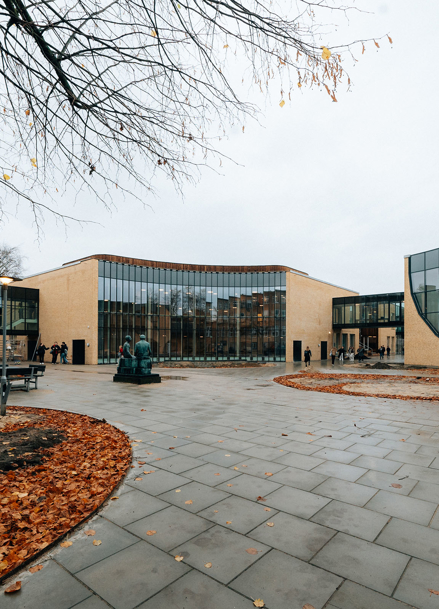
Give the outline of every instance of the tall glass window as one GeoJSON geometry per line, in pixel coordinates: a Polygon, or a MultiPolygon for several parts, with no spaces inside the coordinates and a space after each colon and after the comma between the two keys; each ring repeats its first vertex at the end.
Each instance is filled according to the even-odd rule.
{"type": "Polygon", "coordinates": [[[99,261],[98,303],[99,319],[99,363],[116,363],[119,345],[124,343],[126,333],[130,334],[135,344],[144,333],[151,346],[154,361],[173,360],[230,360],[285,361],[286,351],[286,273],[219,273],[161,269],[99,261]]]}
{"type": "MultiPolygon", "coordinates": [[[[435,333],[439,336],[439,250],[436,249],[410,256],[409,262],[410,284],[412,296],[418,311],[421,316],[435,333]]],[[[403,316],[403,309],[401,312],[403,316]]]]}

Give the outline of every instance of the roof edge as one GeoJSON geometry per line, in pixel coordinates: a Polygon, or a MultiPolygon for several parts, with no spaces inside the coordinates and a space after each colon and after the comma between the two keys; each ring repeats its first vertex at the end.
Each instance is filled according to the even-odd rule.
{"type": "Polygon", "coordinates": [[[105,254],[96,254],[65,263],[62,267],[92,259],[94,259],[138,266],[144,266],[163,269],[206,272],[227,272],[231,273],[260,272],[272,272],[291,271],[308,277],[307,273],[281,265],[255,265],[251,266],[239,265],[205,265],[167,262],[146,260],[142,259],[127,257],[105,254]]]}

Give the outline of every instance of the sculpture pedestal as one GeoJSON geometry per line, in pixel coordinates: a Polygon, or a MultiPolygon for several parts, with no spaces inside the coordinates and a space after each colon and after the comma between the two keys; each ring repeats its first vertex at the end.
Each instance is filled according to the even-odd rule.
{"type": "Polygon", "coordinates": [[[113,382],[118,382],[138,384],[144,384],[159,383],[161,382],[161,378],[159,374],[154,374],[148,373],[151,369],[151,361],[148,357],[147,361],[143,360],[137,361],[137,358],[134,357],[130,358],[122,358],[119,360],[119,364],[117,368],[117,372],[113,377],[113,382]]]}
{"type": "Polygon", "coordinates": [[[121,374],[117,373],[117,374],[113,376],[113,382],[117,382],[138,384],[142,384],[161,383],[161,378],[159,374],[140,375],[132,374],[121,374]]]}

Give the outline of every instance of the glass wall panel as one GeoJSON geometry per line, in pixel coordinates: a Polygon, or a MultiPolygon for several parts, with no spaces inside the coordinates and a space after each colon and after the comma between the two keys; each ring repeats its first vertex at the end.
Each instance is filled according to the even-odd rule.
{"type": "Polygon", "coordinates": [[[274,360],[285,361],[286,327],[286,273],[209,273],[140,267],[107,262],[99,264],[98,310],[99,314],[99,363],[116,362],[118,348],[127,333],[132,334],[134,343],[142,333],[146,333],[155,360],[181,359],[198,360],[211,360],[215,359],[236,360],[245,359],[261,361],[274,360]]]}
{"type": "MultiPolygon", "coordinates": [[[[414,255],[410,257],[410,278],[411,292],[419,314],[420,314],[437,335],[439,335],[439,326],[438,322],[439,314],[439,250],[435,249],[422,253],[414,255]],[[425,271],[420,270],[422,264],[425,264],[425,271]]],[[[403,308],[400,315],[403,317],[403,308]]]]}

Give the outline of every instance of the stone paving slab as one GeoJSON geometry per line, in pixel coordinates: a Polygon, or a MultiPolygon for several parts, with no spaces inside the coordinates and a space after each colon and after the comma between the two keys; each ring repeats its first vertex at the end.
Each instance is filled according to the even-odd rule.
{"type": "Polygon", "coordinates": [[[219,490],[225,491],[232,494],[237,495],[256,502],[258,497],[267,497],[277,489],[281,488],[281,484],[270,481],[272,479],[261,479],[255,476],[251,476],[246,474],[242,474],[229,482],[225,482],[215,487],[219,490]]]}
{"type": "Polygon", "coordinates": [[[310,562],[315,565],[381,593],[391,595],[399,580],[409,560],[409,556],[359,539],[343,533],[338,533],[310,562]]]}
{"type": "Polygon", "coordinates": [[[358,459],[351,462],[351,466],[357,466],[362,468],[369,469],[385,473],[392,474],[396,473],[402,466],[402,462],[396,462],[389,459],[382,459],[374,457],[361,455],[358,459]]]}
{"type": "Polygon", "coordinates": [[[429,590],[437,590],[439,586],[437,585],[439,580],[439,566],[426,562],[414,558],[410,562],[394,594],[395,599],[403,601],[411,606],[419,607],[421,609],[436,609],[439,605],[438,600],[438,596],[429,592],[429,590]]]}
{"type": "Polygon", "coordinates": [[[329,478],[313,490],[313,493],[355,505],[359,506],[363,506],[377,493],[376,489],[372,489],[358,484],[335,478],[329,478]]]}
{"type": "Polygon", "coordinates": [[[422,559],[439,565],[439,531],[413,523],[394,518],[393,517],[376,541],[376,543],[384,546],[404,553],[410,556],[422,559]]]}
{"type": "Polygon", "coordinates": [[[163,509],[168,506],[168,503],[137,490],[133,490],[123,495],[124,500],[111,501],[105,512],[105,518],[120,526],[124,526],[157,511],[163,509]]]}
{"type": "Polygon", "coordinates": [[[428,526],[438,506],[437,504],[410,497],[396,495],[387,491],[381,490],[366,504],[366,508],[391,516],[419,524],[428,526]]]}
{"type": "Polygon", "coordinates": [[[306,561],[309,561],[336,533],[336,531],[288,514],[282,513],[275,515],[265,514],[265,522],[248,534],[248,536],[261,542],[269,546],[306,561]],[[267,521],[275,525],[273,526],[268,526],[267,521]]]}
{"type": "Polygon", "coordinates": [[[342,532],[358,537],[367,541],[374,541],[378,535],[389,521],[389,517],[382,514],[379,514],[357,506],[334,500],[326,506],[311,518],[312,521],[342,532]]]}
{"type": "Polygon", "coordinates": [[[214,525],[213,523],[196,515],[175,506],[171,506],[166,509],[136,521],[130,525],[126,525],[126,530],[153,545],[167,552],[171,550],[176,546],[198,535],[214,525]],[[149,536],[147,533],[155,530],[155,534],[149,536]]]}
{"type": "Polygon", "coordinates": [[[233,496],[223,500],[198,513],[198,515],[224,527],[240,533],[245,534],[254,529],[263,522],[271,519],[278,512],[275,510],[270,510],[270,514],[266,509],[262,503],[258,503],[252,502],[237,496],[233,496]]]}
{"type": "Polygon", "coordinates": [[[136,477],[141,477],[143,480],[137,481],[131,478],[126,482],[129,489],[135,488],[140,491],[142,491],[155,496],[188,483],[190,482],[187,478],[161,469],[155,469],[153,474],[143,475],[143,471],[150,471],[149,466],[143,466],[136,472],[136,477]]]}
{"type": "Polygon", "coordinates": [[[311,490],[326,480],[327,476],[320,473],[313,473],[319,471],[319,467],[323,465],[316,467],[312,472],[292,467],[287,467],[270,477],[270,481],[301,489],[307,491],[311,490]]]}
{"type": "Polygon", "coordinates": [[[181,487],[181,493],[175,493],[175,491],[170,491],[159,496],[160,499],[189,511],[195,513],[219,501],[228,497],[228,493],[197,482],[191,482],[181,487]]]}
{"type": "Polygon", "coordinates": [[[330,604],[326,609],[332,606],[338,609],[408,609],[412,609],[412,605],[407,605],[382,594],[348,580],[346,580],[331,598],[330,604]]]}
{"type": "Polygon", "coordinates": [[[141,604],[137,609],[191,609],[195,608],[204,609],[252,609],[254,606],[251,600],[240,595],[205,575],[196,571],[192,571],[163,590],[158,594],[145,603],[141,604]]]}
{"type": "Polygon", "coordinates": [[[184,472],[185,477],[210,486],[216,486],[224,482],[226,482],[240,475],[240,472],[232,469],[209,463],[205,463],[205,464],[190,470],[184,472]]]}
{"type": "Polygon", "coordinates": [[[315,473],[319,473],[329,477],[333,477],[352,482],[354,482],[364,474],[367,472],[367,469],[350,465],[348,465],[331,461],[326,461],[312,470],[315,473]]]}
{"type": "Polygon", "coordinates": [[[322,609],[327,601],[342,582],[341,578],[276,550],[272,550],[230,584],[231,588],[253,599],[262,598],[269,609],[302,609],[307,602],[316,609],[322,609]]]}
{"type": "Polygon", "coordinates": [[[266,505],[296,516],[306,519],[311,517],[331,501],[331,499],[295,488],[284,486],[267,496],[266,505]]]}
{"type": "Polygon", "coordinates": [[[244,536],[220,526],[215,526],[189,541],[180,545],[174,549],[175,554],[184,556],[184,563],[193,566],[198,570],[223,583],[228,583],[253,564],[264,554],[271,549],[262,543],[254,540],[250,540],[244,536]],[[258,550],[256,555],[250,554],[245,550],[251,548],[258,550]]]}
{"type": "Polygon", "coordinates": [[[183,563],[177,561],[171,556],[143,541],[139,541],[138,543],[109,557],[90,567],[77,573],[76,577],[116,609],[132,609],[186,573],[190,568],[183,563]]]}

